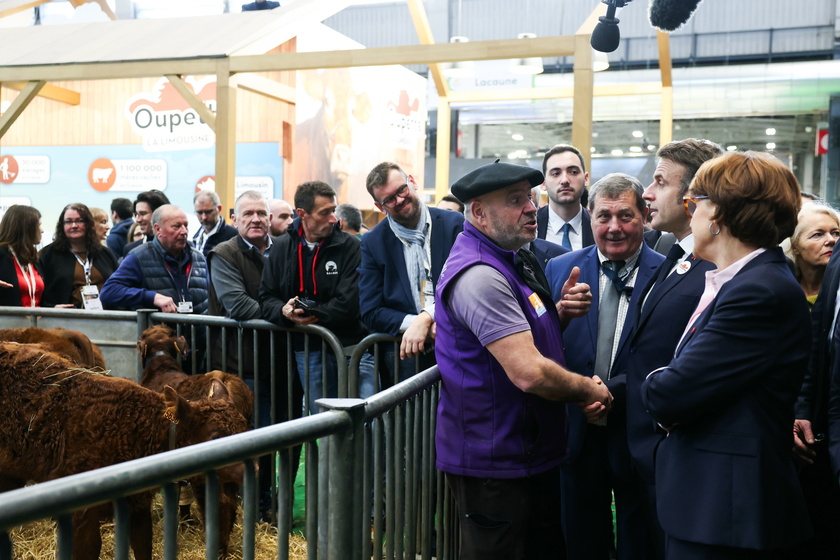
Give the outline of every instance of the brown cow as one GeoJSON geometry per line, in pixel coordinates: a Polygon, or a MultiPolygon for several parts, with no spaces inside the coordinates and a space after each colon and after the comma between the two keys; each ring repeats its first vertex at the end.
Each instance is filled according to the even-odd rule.
{"type": "MultiPolygon", "coordinates": [[[[170,428],[175,427],[175,447],[182,447],[245,431],[248,425],[228,400],[189,402],[167,386],[164,394],[148,390],[129,380],[82,372],[71,362],[36,345],[0,343],[0,408],[6,416],[0,426],[0,492],[22,487],[27,481],[42,482],[166,451],[170,446],[170,428]]],[[[101,550],[100,521],[111,515],[111,505],[103,505],[76,512],[73,516],[74,538],[73,553],[76,560],[98,558],[101,550]]],[[[151,506],[153,492],[145,492],[128,498],[131,520],[130,541],[136,560],[151,560],[152,535],[151,506]]],[[[242,469],[240,465],[218,470],[220,483],[225,484],[241,480],[242,469]]],[[[227,541],[223,541],[221,550],[226,553],[227,541]]]]}
{"type": "Polygon", "coordinates": [[[188,375],[178,366],[177,355],[186,356],[188,348],[186,339],[182,336],[176,336],[176,332],[166,325],[155,325],[145,330],[138,341],[137,348],[144,366],[144,370],[141,380],[141,386],[160,392],[167,385],[172,387],[185,398],[192,401],[214,397],[212,380],[216,379],[224,384],[235,406],[251,426],[254,402],[253,392],[242,379],[235,375],[216,370],[200,375],[188,375]]]}
{"type": "MultiPolygon", "coordinates": [[[[177,359],[178,355],[186,356],[188,349],[187,340],[182,336],[178,336],[169,326],[161,324],[150,327],[143,332],[137,344],[137,350],[144,365],[144,370],[140,385],[151,390],[161,392],[169,385],[185,398],[191,401],[197,401],[209,399],[229,398],[235,407],[244,417],[248,426],[251,426],[254,402],[253,392],[242,379],[236,376],[216,370],[200,375],[188,375],[181,370],[177,359]]],[[[238,484],[228,484],[223,487],[220,494],[219,521],[220,542],[227,543],[236,519],[238,484]]],[[[184,492],[182,487],[180,504],[182,517],[188,518],[192,496],[184,492]]],[[[202,490],[193,493],[203,515],[205,494],[202,490]]],[[[197,481],[191,481],[194,489],[197,481]]]]}
{"type": "Polygon", "coordinates": [[[28,328],[0,329],[0,341],[4,341],[31,344],[41,344],[45,348],[65,357],[80,366],[92,369],[105,370],[105,362],[102,354],[97,345],[93,344],[87,336],[80,332],[61,328],[46,329],[33,327],[28,328]]]}

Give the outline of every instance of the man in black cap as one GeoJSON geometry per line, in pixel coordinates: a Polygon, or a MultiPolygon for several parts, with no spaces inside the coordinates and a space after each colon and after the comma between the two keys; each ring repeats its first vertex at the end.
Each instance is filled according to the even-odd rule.
{"type": "Polygon", "coordinates": [[[587,312],[591,299],[588,286],[576,283],[580,270],[573,270],[555,307],[543,272],[533,254],[521,248],[536,237],[536,209],[529,197],[531,187],[542,184],[543,174],[528,167],[496,162],[473,171],[452,185],[453,195],[466,203],[464,232],[457,238],[436,287],[437,359],[442,378],[436,433],[437,468],[444,472],[461,511],[461,559],[557,558],[562,550],[559,465],[566,453],[566,402],[578,404],[589,419],[601,418],[611,406],[611,395],[599,378],[579,376],[565,369],[561,322],[587,312]]]}

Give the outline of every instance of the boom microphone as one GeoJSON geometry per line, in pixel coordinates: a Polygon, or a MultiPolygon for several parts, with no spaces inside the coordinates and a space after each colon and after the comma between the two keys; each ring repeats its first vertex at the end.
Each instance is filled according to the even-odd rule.
{"type": "Polygon", "coordinates": [[[590,39],[590,43],[593,49],[602,52],[613,52],[618,48],[620,40],[620,31],[618,27],[619,19],[615,18],[616,9],[624,6],[632,0],[602,0],[602,2],[608,5],[606,16],[599,17],[599,22],[594,29],[590,39]]]}
{"type": "Polygon", "coordinates": [[[672,32],[680,28],[689,20],[701,1],[702,0],[651,0],[649,6],[649,19],[652,26],[664,32],[672,32]]]}

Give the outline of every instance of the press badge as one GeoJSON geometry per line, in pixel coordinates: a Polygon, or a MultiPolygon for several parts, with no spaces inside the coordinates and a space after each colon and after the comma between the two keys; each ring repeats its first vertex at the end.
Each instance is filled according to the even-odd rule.
{"type": "Polygon", "coordinates": [[[536,312],[538,317],[540,317],[545,314],[547,310],[539,296],[535,293],[532,293],[528,298],[528,299],[534,308],[536,312]]]}
{"type": "Polygon", "coordinates": [[[193,313],[193,305],[191,301],[181,301],[178,303],[177,312],[180,313],[193,313]]]}
{"type": "Polygon", "coordinates": [[[96,285],[86,285],[81,287],[81,295],[84,309],[89,310],[103,310],[103,308],[99,295],[98,289],[96,285]]]}

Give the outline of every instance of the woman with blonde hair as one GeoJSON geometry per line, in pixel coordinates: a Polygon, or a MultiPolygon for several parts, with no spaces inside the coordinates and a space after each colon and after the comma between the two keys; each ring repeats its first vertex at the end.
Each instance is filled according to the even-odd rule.
{"type": "Polygon", "coordinates": [[[44,289],[43,272],[38,263],[37,245],[41,242],[41,213],[33,207],[21,205],[13,205],[8,208],[0,221],[0,306],[39,307],[44,289]]]}
{"type": "Polygon", "coordinates": [[[840,236],[840,214],[827,204],[820,202],[809,202],[805,201],[798,215],[798,222],[793,234],[790,238],[790,246],[787,253],[794,263],[795,273],[796,278],[802,287],[812,309],[821,288],[826,268],[836,243],[840,236]]]}

